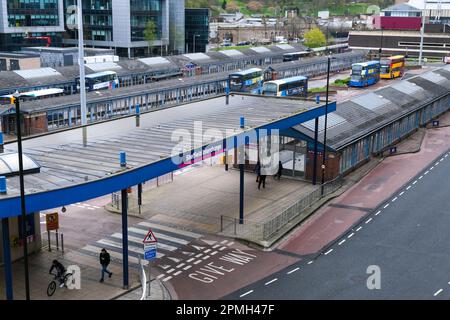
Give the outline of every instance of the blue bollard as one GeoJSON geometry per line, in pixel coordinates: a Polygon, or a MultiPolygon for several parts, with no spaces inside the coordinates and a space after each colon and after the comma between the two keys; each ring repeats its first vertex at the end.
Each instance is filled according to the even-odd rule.
{"type": "Polygon", "coordinates": [[[120,166],[122,167],[126,167],[126,153],[125,151],[121,151],[120,154],[120,166]]]}
{"type": "Polygon", "coordinates": [[[320,95],[316,95],[316,103],[319,104],[320,102],[320,95]]]}
{"type": "Polygon", "coordinates": [[[1,154],[4,150],[4,141],[3,132],[0,132],[0,152],[1,154]]]}
{"type": "Polygon", "coordinates": [[[138,104],[136,104],[135,111],[137,116],[141,115],[140,114],[140,105],[138,104]]]}
{"type": "Polygon", "coordinates": [[[7,192],[6,177],[4,176],[0,176],[0,194],[6,194],[7,192]]]}
{"type": "Polygon", "coordinates": [[[244,128],[245,126],[245,118],[244,117],[240,117],[240,128],[244,128]]]}

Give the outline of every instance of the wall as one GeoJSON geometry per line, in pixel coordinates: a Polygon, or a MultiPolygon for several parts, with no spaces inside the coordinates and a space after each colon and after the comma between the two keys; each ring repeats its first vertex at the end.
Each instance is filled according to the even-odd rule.
{"type": "Polygon", "coordinates": [[[421,17],[395,17],[377,16],[373,16],[373,24],[375,29],[379,29],[384,28],[382,29],[401,30],[420,30],[421,26],[421,17]]]}
{"type": "MultiPolygon", "coordinates": [[[[327,158],[325,162],[326,169],[325,170],[325,181],[333,180],[335,178],[339,175],[339,171],[340,155],[335,153],[327,152],[327,158]]],[[[312,181],[314,169],[314,150],[308,150],[305,159],[305,179],[312,181]]],[[[323,153],[318,151],[317,158],[317,182],[319,185],[322,177],[322,167],[321,169],[323,158],[323,153]]]]}

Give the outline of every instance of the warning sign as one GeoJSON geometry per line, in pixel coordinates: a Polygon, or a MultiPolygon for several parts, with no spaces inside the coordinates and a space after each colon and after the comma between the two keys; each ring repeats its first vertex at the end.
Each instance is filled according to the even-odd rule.
{"type": "Polygon", "coordinates": [[[149,229],[149,230],[143,241],[144,244],[153,244],[157,243],[157,240],[153,233],[151,229],[149,229]]]}
{"type": "Polygon", "coordinates": [[[47,213],[46,216],[46,225],[47,231],[56,230],[60,229],[59,228],[59,225],[58,212],[55,212],[51,213],[47,213]]]}

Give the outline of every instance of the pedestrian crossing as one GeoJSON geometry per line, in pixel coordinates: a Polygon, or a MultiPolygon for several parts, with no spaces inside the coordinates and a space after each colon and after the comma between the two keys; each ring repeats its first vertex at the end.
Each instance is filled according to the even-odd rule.
{"type": "MultiPolygon", "coordinates": [[[[144,221],[129,227],[128,232],[129,265],[132,267],[138,267],[139,261],[139,257],[143,257],[143,240],[147,233],[151,228],[157,240],[157,258],[167,257],[182,247],[187,245],[192,241],[202,237],[202,235],[191,231],[181,230],[155,222],[144,221]]],[[[122,232],[115,232],[103,238],[88,244],[82,248],[77,250],[80,253],[98,258],[102,248],[105,248],[110,254],[112,263],[122,264],[122,232]]],[[[148,261],[143,260],[141,264],[147,265],[148,261]]]]}

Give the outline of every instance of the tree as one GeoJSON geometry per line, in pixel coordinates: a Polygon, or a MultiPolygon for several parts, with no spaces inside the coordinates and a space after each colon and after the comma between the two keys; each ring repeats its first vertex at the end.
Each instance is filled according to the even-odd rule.
{"type": "Polygon", "coordinates": [[[311,48],[321,47],[326,45],[326,40],[325,36],[320,29],[316,27],[305,33],[304,38],[305,42],[305,45],[311,48]]]}
{"type": "Polygon", "coordinates": [[[226,10],[227,6],[227,1],[225,0],[223,0],[222,5],[222,9],[225,10],[226,10]]]}
{"type": "Polygon", "coordinates": [[[150,47],[153,43],[153,41],[157,39],[157,34],[155,22],[153,20],[149,20],[146,25],[145,29],[144,30],[144,38],[148,43],[148,47],[150,53],[150,47]]]}

